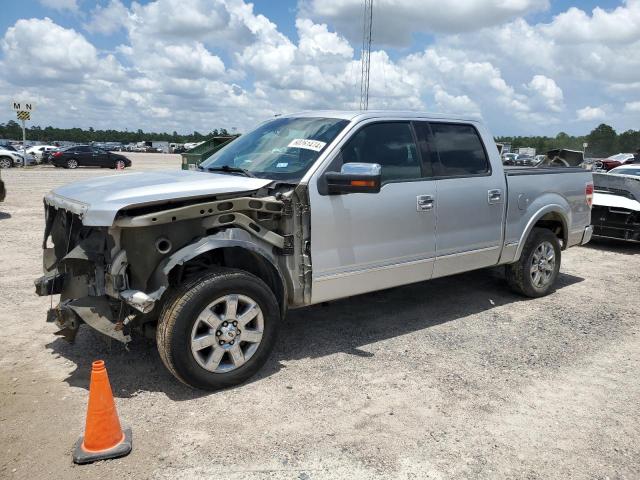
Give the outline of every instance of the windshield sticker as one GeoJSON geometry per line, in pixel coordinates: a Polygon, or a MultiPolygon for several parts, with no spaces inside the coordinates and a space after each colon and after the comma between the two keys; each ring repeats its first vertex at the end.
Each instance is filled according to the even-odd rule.
{"type": "Polygon", "coordinates": [[[286,168],[288,165],[288,163],[277,163],[276,168],[286,168]]]}
{"type": "Polygon", "coordinates": [[[325,142],[315,140],[305,139],[294,139],[289,143],[288,148],[300,148],[312,150],[318,152],[323,149],[326,144],[325,142]]]}

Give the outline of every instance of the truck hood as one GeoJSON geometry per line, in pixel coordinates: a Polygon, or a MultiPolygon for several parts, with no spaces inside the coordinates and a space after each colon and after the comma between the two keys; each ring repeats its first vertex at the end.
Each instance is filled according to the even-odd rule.
{"type": "Polygon", "coordinates": [[[81,216],[84,226],[111,226],[118,212],[124,208],[161,203],[176,200],[255,191],[271,183],[269,179],[252,178],[235,175],[219,174],[193,171],[171,170],[172,171],[140,172],[102,177],[71,183],[55,189],[45,195],[45,204],[70,211],[81,216]]]}

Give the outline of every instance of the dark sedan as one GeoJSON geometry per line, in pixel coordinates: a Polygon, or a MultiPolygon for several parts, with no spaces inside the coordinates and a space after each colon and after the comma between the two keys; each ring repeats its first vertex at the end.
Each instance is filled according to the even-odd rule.
{"type": "Polygon", "coordinates": [[[85,166],[122,169],[131,166],[131,161],[126,157],[97,147],[86,145],[81,145],[70,147],[53,153],[49,160],[54,166],[74,169],[80,166],[85,166]]]}

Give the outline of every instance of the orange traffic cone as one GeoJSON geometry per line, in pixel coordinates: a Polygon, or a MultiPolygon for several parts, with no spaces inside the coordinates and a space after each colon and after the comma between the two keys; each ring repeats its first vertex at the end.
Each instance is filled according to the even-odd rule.
{"type": "Polygon", "coordinates": [[[125,456],[132,450],[132,433],[130,428],[122,430],[116,409],[104,361],[100,360],[93,362],[91,376],[88,407],[86,419],[85,434],[77,442],[73,454],[74,462],[80,464],[89,463],[100,460],[125,456]]]}

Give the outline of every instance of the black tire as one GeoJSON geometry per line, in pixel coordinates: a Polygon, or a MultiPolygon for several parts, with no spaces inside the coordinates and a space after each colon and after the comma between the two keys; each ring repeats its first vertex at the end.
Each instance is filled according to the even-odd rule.
{"type": "Polygon", "coordinates": [[[556,235],[548,229],[540,228],[534,228],[527,239],[520,258],[517,262],[506,266],[506,278],[511,289],[515,292],[528,297],[535,298],[546,296],[553,291],[555,283],[559,274],[561,263],[561,249],[560,242],[556,235]],[[553,268],[550,272],[550,277],[541,287],[535,284],[531,272],[534,261],[534,255],[538,249],[547,242],[552,246],[555,260],[553,268]]]}
{"type": "Polygon", "coordinates": [[[205,274],[190,281],[170,292],[159,316],[156,338],[158,351],[163,362],[169,371],[180,381],[192,387],[205,390],[216,390],[230,387],[242,383],[252,376],[263,366],[271,352],[276,340],[280,317],[280,309],[274,294],[264,282],[257,277],[241,270],[221,268],[218,270],[205,274]],[[262,338],[255,352],[244,364],[226,373],[217,373],[204,369],[194,357],[191,348],[191,333],[198,316],[211,302],[223,296],[232,294],[245,295],[254,300],[261,309],[264,320],[264,326],[262,338]]]}
{"type": "Polygon", "coordinates": [[[9,157],[0,157],[0,168],[10,168],[14,166],[13,160],[9,157]]]}
{"type": "Polygon", "coordinates": [[[74,169],[78,168],[79,164],[79,162],[75,159],[70,159],[66,161],[66,167],[64,167],[70,169],[74,169]]]}

